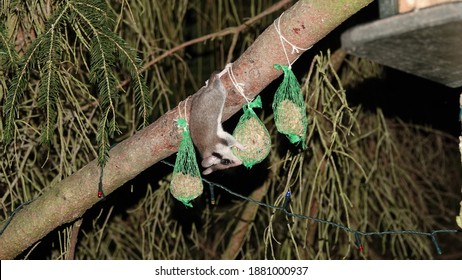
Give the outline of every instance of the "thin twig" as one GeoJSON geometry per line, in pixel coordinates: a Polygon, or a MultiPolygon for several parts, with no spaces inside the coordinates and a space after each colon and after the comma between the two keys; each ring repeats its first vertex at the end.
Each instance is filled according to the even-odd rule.
{"type": "MultiPolygon", "coordinates": [[[[235,259],[238,254],[242,248],[242,246],[254,222],[255,217],[260,205],[248,202],[245,207],[240,216],[239,221],[236,225],[233,232],[227,247],[221,258],[224,259],[235,259]]],[[[267,181],[260,187],[251,193],[250,198],[261,202],[266,195],[269,187],[269,182],[267,181]]]]}
{"type": "MultiPolygon", "coordinates": [[[[224,37],[228,35],[233,35],[237,34],[241,32],[256,22],[270,14],[275,12],[283,8],[283,7],[291,2],[291,0],[282,0],[275,4],[256,16],[249,19],[239,26],[231,27],[212,33],[194,39],[183,43],[167,51],[161,55],[153,59],[147,63],[140,69],[139,74],[145,71],[158,62],[178,51],[183,49],[191,45],[197,44],[205,41],[219,37],[224,37]]],[[[131,78],[127,78],[118,85],[117,88],[121,88],[130,82],[131,78]]]]}
{"type": "Polygon", "coordinates": [[[79,230],[82,223],[82,217],[74,222],[72,229],[71,236],[70,244],[68,254],[66,258],[68,260],[73,260],[75,255],[75,248],[77,243],[79,230]]]}

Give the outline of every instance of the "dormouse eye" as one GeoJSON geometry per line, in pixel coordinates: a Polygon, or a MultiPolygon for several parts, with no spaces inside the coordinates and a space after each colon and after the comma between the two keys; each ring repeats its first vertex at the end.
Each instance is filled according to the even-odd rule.
{"type": "Polygon", "coordinates": [[[228,159],[221,159],[221,164],[226,165],[228,165],[232,163],[232,161],[228,159]]]}

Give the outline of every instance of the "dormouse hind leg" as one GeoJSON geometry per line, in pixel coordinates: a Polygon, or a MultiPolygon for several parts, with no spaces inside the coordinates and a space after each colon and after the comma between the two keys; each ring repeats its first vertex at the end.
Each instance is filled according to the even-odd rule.
{"type": "Polygon", "coordinates": [[[240,150],[245,150],[245,146],[240,143],[236,141],[233,146],[239,149],[240,150]]]}
{"type": "Polygon", "coordinates": [[[235,147],[239,149],[240,150],[245,150],[245,146],[238,142],[232,135],[228,133],[223,131],[223,133],[221,133],[221,135],[226,141],[228,145],[226,146],[231,147],[235,147]]]}

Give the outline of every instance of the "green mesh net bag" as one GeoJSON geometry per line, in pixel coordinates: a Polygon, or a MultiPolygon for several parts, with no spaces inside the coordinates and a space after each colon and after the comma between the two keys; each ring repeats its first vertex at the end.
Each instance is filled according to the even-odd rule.
{"type": "Polygon", "coordinates": [[[192,207],[190,201],[196,198],[202,194],[203,190],[202,180],[196,158],[194,147],[190,135],[186,120],[184,118],[180,118],[177,122],[179,126],[183,129],[182,138],[177,155],[170,187],[171,194],[178,200],[188,207],[192,207]]]}
{"type": "Polygon", "coordinates": [[[240,159],[245,167],[250,168],[254,165],[264,160],[269,154],[271,147],[271,141],[269,133],[264,125],[252,109],[255,108],[262,108],[262,103],[259,95],[254,101],[246,103],[243,107],[244,113],[241,117],[233,133],[233,135],[238,142],[245,146],[245,150],[240,150],[234,147],[232,148],[234,155],[240,159]]]}
{"type": "Polygon", "coordinates": [[[301,90],[300,85],[291,69],[287,66],[275,64],[274,67],[279,70],[283,70],[284,74],[284,77],[282,82],[275,94],[272,106],[274,113],[275,124],[279,132],[286,135],[291,143],[295,144],[302,143],[302,149],[306,148],[305,138],[306,140],[307,122],[306,107],[301,90]]]}

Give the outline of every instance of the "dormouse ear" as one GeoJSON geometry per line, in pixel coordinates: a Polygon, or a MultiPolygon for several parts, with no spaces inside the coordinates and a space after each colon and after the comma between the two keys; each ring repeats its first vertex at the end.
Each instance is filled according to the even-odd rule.
{"type": "MultiPolygon", "coordinates": [[[[201,163],[202,167],[207,168],[216,164],[220,163],[221,159],[213,155],[203,159],[201,163]]],[[[208,173],[207,174],[211,173],[211,171],[208,173]]]]}
{"type": "Polygon", "coordinates": [[[218,71],[214,71],[211,75],[208,81],[207,80],[207,85],[211,85],[215,88],[222,90],[220,91],[225,91],[224,87],[220,79],[219,73],[218,71]]]}
{"type": "Polygon", "coordinates": [[[202,172],[203,175],[207,175],[213,172],[213,169],[212,168],[208,168],[202,172]]]}

